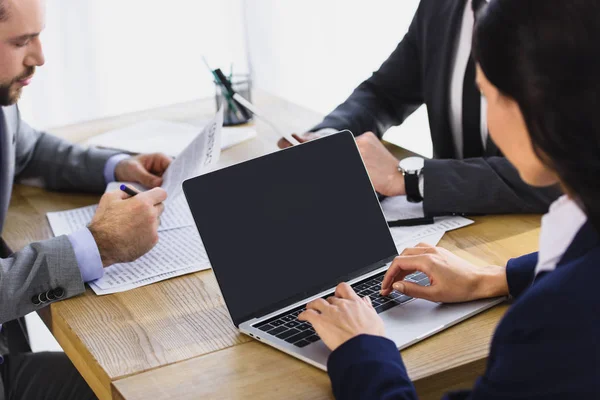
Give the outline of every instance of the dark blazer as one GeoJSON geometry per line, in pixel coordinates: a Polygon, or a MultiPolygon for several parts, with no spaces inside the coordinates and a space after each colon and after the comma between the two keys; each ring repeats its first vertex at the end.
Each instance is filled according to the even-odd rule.
{"type": "Polygon", "coordinates": [[[499,213],[546,213],[550,204],[561,194],[557,188],[543,189],[533,189],[523,182],[515,169],[500,153],[492,141],[488,140],[484,158],[471,159],[464,161],[451,160],[456,157],[450,123],[449,109],[451,73],[466,0],[422,0],[407,34],[392,54],[372,76],[358,87],[344,103],[339,106],[311,131],[324,128],[347,129],[358,135],[370,130],[381,137],[386,130],[401,123],[423,103],[427,106],[435,160],[426,161],[424,170],[425,184],[424,210],[427,214],[436,215],[455,213],[476,214],[499,213]]]}
{"type": "MultiPolygon", "coordinates": [[[[485,375],[479,379],[472,390],[446,394],[445,400],[468,399],[525,399],[529,400],[544,399],[600,399],[600,298],[597,292],[597,283],[600,279],[600,236],[588,221],[581,229],[553,272],[540,272],[534,279],[534,272],[537,261],[537,252],[508,262],[507,275],[510,292],[516,300],[499,325],[493,338],[485,375]]],[[[416,399],[417,396],[394,343],[387,339],[371,336],[360,336],[349,341],[332,353],[327,363],[336,399],[416,399]]]]}

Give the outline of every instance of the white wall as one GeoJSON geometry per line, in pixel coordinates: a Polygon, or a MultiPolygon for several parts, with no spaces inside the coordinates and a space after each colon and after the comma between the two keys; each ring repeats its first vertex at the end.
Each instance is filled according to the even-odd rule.
{"type": "Polygon", "coordinates": [[[46,30],[42,35],[47,61],[45,66],[39,69],[32,85],[26,89],[21,104],[25,118],[37,127],[44,128],[63,125],[211,96],[215,93],[211,78],[200,57],[205,54],[212,64],[229,70],[230,62],[234,62],[238,69],[246,70],[246,53],[243,29],[242,0],[48,0],[46,30]]]}
{"type": "MultiPolygon", "coordinates": [[[[37,128],[47,128],[212,96],[214,92],[211,78],[201,60],[205,54],[212,65],[226,68],[233,61],[238,72],[245,71],[247,52],[250,52],[256,86],[321,113],[327,113],[343,100],[386,59],[406,32],[418,4],[418,0],[376,0],[372,1],[312,0],[149,0],[48,0],[47,28],[42,37],[45,46],[47,62],[38,72],[31,86],[26,89],[20,105],[25,118],[37,128]]],[[[431,146],[424,108],[397,130],[391,129],[386,139],[430,156],[431,146]]]]}
{"type": "MultiPolygon", "coordinates": [[[[370,76],[393,51],[408,29],[418,5],[419,0],[375,0],[371,1],[341,0],[244,0],[249,52],[256,86],[321,113],[327,113],[344,100],[359,83],[370,76]]],[[[399,129],[391,129],[386,139],[428,156],[432,153],[425,108],[424,107],[399,129]]]]}

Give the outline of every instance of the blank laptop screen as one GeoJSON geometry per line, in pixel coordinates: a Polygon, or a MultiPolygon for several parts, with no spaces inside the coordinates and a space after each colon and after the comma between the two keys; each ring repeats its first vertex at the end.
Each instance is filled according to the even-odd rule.
{"type": "Polygon", "coordinates": [[[262,316],[381,266],[397,254],[395,246],[378,201],[351,133],[344,132],[297,146],[188,180],[184,184],[184,191],[226,303],[236,326],[254,317],[262,316]]]}

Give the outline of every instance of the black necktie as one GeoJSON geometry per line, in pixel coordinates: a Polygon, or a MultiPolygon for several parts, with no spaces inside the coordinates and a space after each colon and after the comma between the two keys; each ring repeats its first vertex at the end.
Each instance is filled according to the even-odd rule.
{"type": "MultiPolygon", "coordinates": [[[[468,62],[463,85],[463,113],[462,117],[463,127],[463,158],[483,157],[483,148],[481,132],[481,95],[476,85],[476,70],[475,63],[471,55],[468,62]]],[[[475,15],[486,0],[473,0],[472,4],[475,15]]]]}
{"type": "Polygon", "coordinates": [[[485,4],[486,0],[472,0],[472,9],[475,14],[475,16],[484,4],[485,4]]]}

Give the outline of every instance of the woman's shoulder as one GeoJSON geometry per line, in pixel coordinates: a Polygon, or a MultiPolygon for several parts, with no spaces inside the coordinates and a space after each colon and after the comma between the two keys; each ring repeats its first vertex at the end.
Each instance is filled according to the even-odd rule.
{"type": "MultiPolygon", "coordinates": [[[[516,330],[525,335],[538,333],[542,330],[549,329],[548,334],[561,334],[562,330],[573,329],[568,324],[574,324],[578,327],[587,326],[586,331],[593,331],[600,335],[600,295],[597,282],[600,282],[600,245],[578,257],[572,259],[565,263],[560,263],[555,270],[538,274],[533,283],[518,300],[513,303],[499,327],[497,332],[501,334],[503,330],[516,330]]],[[[579,335],[585,333],[576,328],[572,334],[579,335]]]]}

